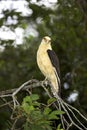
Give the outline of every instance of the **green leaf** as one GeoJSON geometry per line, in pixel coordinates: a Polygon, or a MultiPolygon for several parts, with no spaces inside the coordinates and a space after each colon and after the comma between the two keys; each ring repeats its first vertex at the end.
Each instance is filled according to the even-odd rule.
{"type": "Polygon", "coordinates": [[[28,114],[32,111],[36,110],[35,109],[33,106],[29,106],[27,103],[23,103],[22,106],[23,110],[28,114]]]}
{"type": "Polygon", "coordinates": [[[23,100],[23,103],[30,103],[31,101],[30,96],[26,96],[23,100]]]}
{"type": "Polygon", "coordinates": [[[57,115],[51,114],[49,116],[49,120],[58,119],[59,119],[57,115]]]}
{"type": "Polygon", "coordinates": [[[56,101],[56,98],[51,98],[49,99],[48,99],[47,103],[48,105],[51,104],[56,101]]]}
{"type": "Polygon", "coordinates": [[[58,115],[59,113],[59,111],[57,110],[55,110],[51,112],[51,114],[58,115]]]}
{"type": "Polygon", "coordinates": [[[27,121],[24,125],[24,130],[29,130],[28,122],[27,121]]]}
{"type": "Polygon", "coordinates": [[[39,99],[39,96],[36,94],[32,94],[31,96],[30,94],[30,98],[33,102],[34,101],[39,99]]]}
{"type": "Polygon", "coordinates": [[[51,112],[51,114],[49,114],[49,119],[58,119],[58,115],[63,114],[64,114],[64,112],[59,110],[54,110],[56,111],[51,112]]]}
{"type": "Polygon", "coordinates": [[[29,108],[28,111],[30,111],[30,112],[35,110],[36,109],[32,106],[27,107],[29,108]]]}
{"type": "Polygon", "coordinates": [[[25,103],[29,105],[40,106],[40,103],[36,102],[32,102],[39,99],[39,96],[37,94],[33,94],[29,96],[27,96],[23,99],[22,106],[26,105],[25,104],[25,103]]]}
{"type": "Polygon", "coordinates": [[[58,125],[56,130],[64,130],[62,129],[61,128],[61,124],[58,125]]]}
{"type": "Polygon", "coordinates": [[[53,114],[58,115],[66,113],[65,112],[60,110],[56,110],[52,112],[53,114]]]}
{"type": "Polygon", "coordinates": [[[40,105],[40,103],[35,101],[34,103],[33,101],[33,105],[39,107],[40,105]]]}
{"type": "Polygon", "coordinates": [[[44,114],[47,115],[52,111],[50,108],[46,107],[44,110],[44,114]]]}

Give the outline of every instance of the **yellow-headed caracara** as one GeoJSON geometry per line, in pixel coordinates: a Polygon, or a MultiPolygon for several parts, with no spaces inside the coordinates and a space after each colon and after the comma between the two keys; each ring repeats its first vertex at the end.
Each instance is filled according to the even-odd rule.
{"type": "Polygon", "coordinates": [[[54,95],[59,94],[60,92],[60,79],[59,64],[58,59],[55,53],[52,49],[51,44],[51,38],[47,36],[45,36],[42,40],[37,52],[37,63],[41,71],[51,84],[52,88],[52,91],[54,95]]]}
{"type": "Polygon", "coordinates": [[[69,118],[63,117],[65,116],[60,114],[61,120],[62,125],[64,130],[70,128],[72,123],[72,125],[73,125],[80,130],[87,130],[87,127],[84,126],[82,122],[80,122],[80,121],[75,115],[73,111],[73,110],[79,114],[79,116],[80,116],[87,121],[87,118],[86,118],[75,108],[63,101],[60,96],[60,77],[59,64],[58,59],[55,53],[52,49],[51,44],[51,38],[47,36],[45,36],[42,40],[42,41],[38,49],[37,54],[37,63],[41,71],[51,84],[53,94],[57,99],[58,107],[59,105],[58,109],[61,110],[61,108],[65,111],[66,115],[69,118]],[[78,122],[78,126],[77,123],[75,122],[76,121],[78,122]],[[73,120],[75,119],[75,121],[73,120]]]}

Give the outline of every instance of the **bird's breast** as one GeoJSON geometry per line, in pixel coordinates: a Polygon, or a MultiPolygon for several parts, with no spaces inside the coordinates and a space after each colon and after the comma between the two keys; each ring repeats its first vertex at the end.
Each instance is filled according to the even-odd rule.
{"type": "Polygon", "coordinates": [[[57,78],[55,72],[55,68],[53,67],[50,59],[47,52],[47,48],[46,50],[42,48],[39,48],[37,52],[37,63],[39,67],[39,68],[46,78],[51,82],[52,86],[54,86],[54,91],[58,92],[58,87],[57,78]]]}
{"type": "Polygon", "coordinates": [[[37,55],[37,63],[41,71],[44,75],[45,76],[49,75],[48,76],[48,78],[51,73],[52,75],[53,68],[50,60],[47,52],[47,49],[41,48],[39,50],[38,48],[37,55]]]}

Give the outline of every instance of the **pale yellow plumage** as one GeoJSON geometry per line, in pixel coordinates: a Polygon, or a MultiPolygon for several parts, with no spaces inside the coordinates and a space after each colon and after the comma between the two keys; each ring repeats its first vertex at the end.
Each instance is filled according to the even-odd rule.
{"type": "Polygon", "coordinates": [[[41,43],[38,49],[37,54],[37,63],[41,71],[47,79],[51,82],[52,86],[52,88],[53,94],[58,93],[59,86],[58,85],[57,77],[55,67],[53,67],[53,66],[48,55],[47,51],[48,49],[52,50],[51,45],[51,38],[47,36],[43,38],[41,43]]]}

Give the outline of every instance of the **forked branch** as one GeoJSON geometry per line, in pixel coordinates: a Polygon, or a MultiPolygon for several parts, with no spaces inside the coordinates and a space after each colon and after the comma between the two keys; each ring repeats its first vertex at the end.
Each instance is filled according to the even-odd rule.
{"type": "MultiPolygon", "coordinates": [[[[53,104],[56,109],[63,110],[66,114],[66,116],[64,115],[60,115],[61,122],[64,130],[69,130],[70,126],[71,128],[72,126],[73,125],[80,130],[87,130],[86,126],[79,120],[75,114],[76,113],[83,119],[87,122],[87,118],[82,114],[81,115],[80,111],[75,108],[67,103],[57,95],[55,96],[57,100],[57,101],[53,103],[53,104]],[[67,116],[67,118],[65,117],[67,116]]],[[[53,97],[50,93],[47,88],[47,84],[48,85],[52,87],[49,82],[45,81],[47,80],[41,81],[39,81],[35,79],[31,79],[33,80],[30,80],[21,85],[20,87],[13,89],[0,92],[0,97],[5,103],[2,105],[0,107],[2,107],[6,105],[9,105],[14,111],[14,108],[18,107],[16,106],[20,106],[20,105],[17,99],[16,98],[17,94],[21,91],[26,91],[24,90],[29,91],[31,89],[38,87],[43,87],[46,92],[51,99],[53,97]],[[6,102],[6,98],[9,97],[13,98],[12,99],[12,101],[8,102],[6,102]],[[13,108],[12,105],[11,106],[10,103],[12,104],[13,102],[13,108]]]]}

